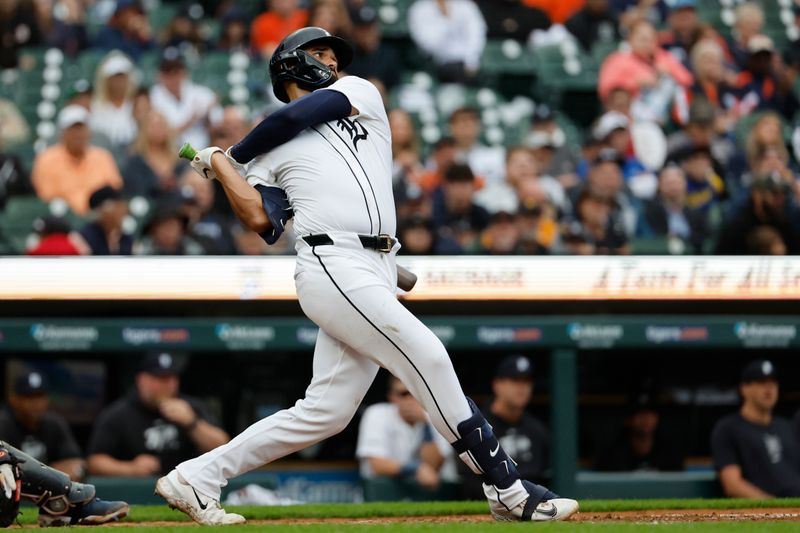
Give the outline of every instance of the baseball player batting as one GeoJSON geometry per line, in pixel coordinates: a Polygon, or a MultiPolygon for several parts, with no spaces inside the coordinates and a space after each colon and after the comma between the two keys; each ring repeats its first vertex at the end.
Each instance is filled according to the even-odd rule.
{"type": "Polygon", "coordinates": [[[277,48],[268,66],[275,95],[288,105],[266,118],[226,154],[215,146],[198,151],[191,165],[206,178],[219,180],[238,218],[271,244],[281,235],[286,219],[294,217],[293,228],[297,235],[296,292],[304,313],[320,327],[313,359],[313,375],[304,397],[290,408],[256,422],[230,442],[182,464],[156,482],[156,493],[203,525],[244,523],[243,516],[225,512],[219,505],[220,492],[229,479],[318,442],[346,428],[381,366],[399,378],[426,409],[435,428],[450,442],[462,460],[481,478],[491,513],[497,520],[565,520],[578,510],[578,501],[559,497],[546,488],[521,479],[513,460],[505,453],[478,407],[463,393],[449,356],[440,340],[396,299],[396,219],[391,180],[392,161],[390,128],[380,93],[369,81],[353,76],[339,78],[337,73],[348,65],[354,55],[348,43],[319,28],[307,27],[288,35],[277,48]]]}

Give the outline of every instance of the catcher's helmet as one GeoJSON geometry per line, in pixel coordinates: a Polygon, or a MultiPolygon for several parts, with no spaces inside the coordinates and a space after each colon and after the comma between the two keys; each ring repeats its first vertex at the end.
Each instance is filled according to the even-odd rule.
{"type": "Polygon", "coordinates": [[[284,102],[290,102],[284,86],[284,81],[296,81],[300,87],[311,91],[329,86],[336,81],[332,71],[324,64],[302,49],[314,44],[320,44],[331,47],[337,57],[337,69],[343,69],[352,61],[353,51],[350,45],[345,41],[318,27],[306,27],[298,30],[285,37],[276,49],[269,63],[269,71],[274,93],[278,99],[284,102]]]}

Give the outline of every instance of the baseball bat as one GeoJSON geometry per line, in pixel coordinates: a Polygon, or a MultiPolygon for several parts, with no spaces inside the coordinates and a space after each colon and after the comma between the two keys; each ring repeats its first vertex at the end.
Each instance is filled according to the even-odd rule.
{"type": "Polygon", "coordinates": [[[407,292],[411,291],[415,285],[418,279],[417,275],[405,268],[400,265],[397,265],[397,286],[401,289],[407,292]]]}
{"type": "Polygon", "coordinates": [[[198,152],[192,147],[190,143],[186,142],[181,147],[179,151],[179,157],[185,159],[192,161],[198,152]]]}
{"type": "MultiPolygon", "coordinates": [[[[414,273],[399,265],[397,265],[397,287],[407,292],[411,291],[419,278],[414,273]]],[[[192,161],[197,153],[197,151],[188,142],[182,145],[179,151],[178,157],[192,161]]]]}

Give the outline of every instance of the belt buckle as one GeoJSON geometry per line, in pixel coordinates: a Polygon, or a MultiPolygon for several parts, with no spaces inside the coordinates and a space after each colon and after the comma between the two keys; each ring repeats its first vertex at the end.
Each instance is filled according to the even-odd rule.
{"type": "Polygon", "coordinates": [[[390,253],[394,244],[394,239],[390,235],[386,234],[380,234],[377,236],[378,244],[378,251],[385,253],[390,253]]]}

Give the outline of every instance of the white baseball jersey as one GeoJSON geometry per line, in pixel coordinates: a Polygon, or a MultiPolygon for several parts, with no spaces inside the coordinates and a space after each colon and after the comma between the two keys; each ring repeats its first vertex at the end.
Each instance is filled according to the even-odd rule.
{"type": "Polygon", "coordinates": [[[327,89],[341,92],[358,111],[357,115],[307,128],[292,140],[253,160],[247,167],[247,178],[250,185],[262,184],[277,185],[285,191],[294,211],[293,228],[298,236],[340,231],[364,234],[396,234],[396,215],[392,191],[391,172],[392,159],[389,123],[380,94],[373,84],[357,76],[348,76],[337,81],[327,89]]]}

